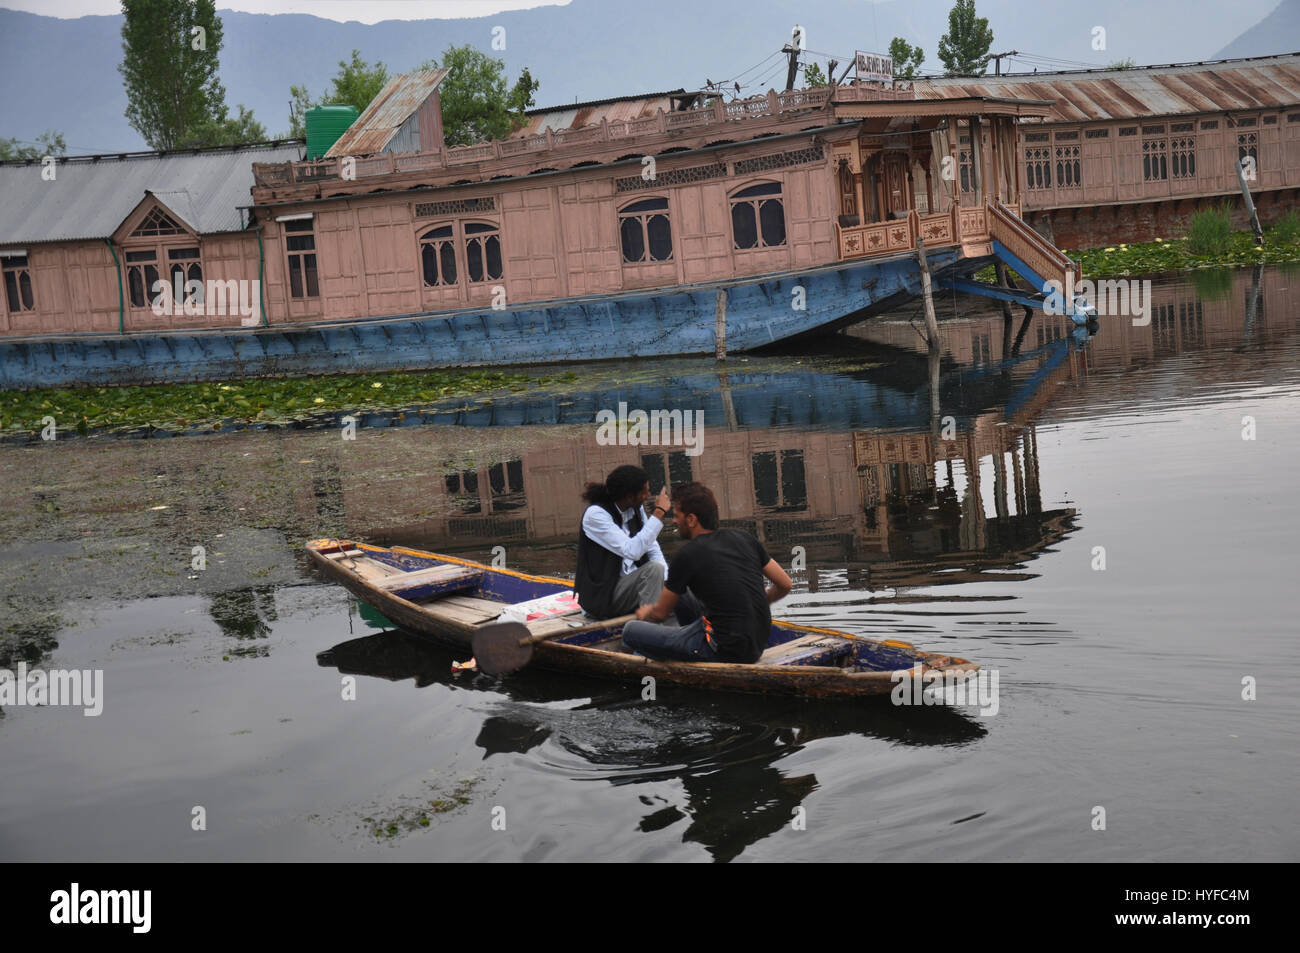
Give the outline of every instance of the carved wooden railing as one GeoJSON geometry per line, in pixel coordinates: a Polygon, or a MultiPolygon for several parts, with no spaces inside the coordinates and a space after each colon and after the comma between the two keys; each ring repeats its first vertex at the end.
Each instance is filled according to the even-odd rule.
{"type": "Polygon", "coordinates": [[[958,244],[957,222],[952,212],[921,215],[912,210],[906,217],[893,220],[846,227],[837,226],[840,259],[848,259],[899,253],[916,249],[918,234],[928,249],[958,244]]]}
{"type": "MultiPolygon", "coordinates": [[[[828,87],[766,94],[725,104],[720,98],[707,108],[665,113],[661,108],[654,115],[630,120],[602,121],[598,124],[574,129],[546,132],[532,136],[476,144],[423,153],[389,154],[354,160],[348,178],[390,174],[396,172],[445,168],[540,152],[562,149],[735,121],[775,116],[788,112],[804,111],[825,106],[833,94],[828,87]]],[[[254,175],[257,186],[273,187],[343,178],[342,159],[332,158],[297,163],[254,163],[254,175]]],[[[842,87],[834,94],[837,99],[847,87],[842,87]]]]}
{"type": "Polygon", "coordinates": [[[991,238],[999,243],[1043,279],[1059,281],[1063,287],[1066,283],[1066,270],[1072,271],[1075,283],[1081,278],[1080,270],[1073,261],[1012,212],[1012,208],[996,200],[992,200],[986,207],[989,232],[991,238]]]}

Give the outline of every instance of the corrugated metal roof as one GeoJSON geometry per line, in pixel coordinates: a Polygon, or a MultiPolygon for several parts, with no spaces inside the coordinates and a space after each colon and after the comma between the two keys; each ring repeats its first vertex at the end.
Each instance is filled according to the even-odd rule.
{"type": "Polygon", "coordinates": [[[1057,101],[1047,122],[1070,122],[1136,118],[1248,109],[1289,107],[1300,103],[1300,53],[1268,57],[1120,70],[1099,70],[993,76],[916,79],[913,86],[919,98],[977,96],[1013,96],[1057,101]]]}
{"type": "Polygon", "coordinates": [[[298,161],[304,152],[299,141],[194,153],[149,153],[120,156],[71,157],[57,164],[54,181],[42,180],[40,163],[0,163],[0,242],[7,244],[67,240],[96,240],[110,237],[150,191],[200,234],[238,231],[241,227],[239,207],[251,205],[252,163],[298,161]]]}
{"type": "Polygon", "coordinates": [[[379,155],[405,122],[419,109],[445,78],[450,70],[442,69],[419,71],[394,76],[329,150],[326,157],[379,155]]]}
{"type": "Polygon", "coordinates": [[[671,91],[613,98],[544,109],[527,111],[525,125],[514,133],[513,137],[523,137],[541,134],[548,128],[557,132],[600,123],[603,119],[611,122],[637,119],[653,115],[660,109],[668,113],[673,107],[672,96],[684,93],[683,89],[671,91]]]}

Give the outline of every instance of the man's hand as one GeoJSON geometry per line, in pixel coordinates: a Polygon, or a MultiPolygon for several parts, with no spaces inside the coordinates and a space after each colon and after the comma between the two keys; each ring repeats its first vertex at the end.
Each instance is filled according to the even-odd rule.
{"type": "Polygon", "coordinates": [[[671,501],[666,484],[660,491],[654,502],[653,507],[658,507],[662,509],[664,513],[664,520],[671,511],[671,501]]]}
{"type": "Polygon", "coordinates": [[[644,621],[649,617],[653,610],[653,605],[647,604],[639,607],[635,613],[637,619],[644,621]]]}

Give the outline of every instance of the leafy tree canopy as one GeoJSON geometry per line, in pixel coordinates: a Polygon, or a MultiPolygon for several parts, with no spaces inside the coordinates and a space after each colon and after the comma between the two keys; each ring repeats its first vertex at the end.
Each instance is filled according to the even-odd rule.
{"type": "Polygon", "coordinates": [[[988,54],[993,42],[993,33],[986,18],[976,17],[975,0],[957,0],[949,14],[949,30],[939,41],[938,54],[946,69],[947,75],[977,75],[984,72],[989,58],[988,54]]]}
{"type": "Polygon", "coordinates": [[[431,60],[421,65],[420,69],[448,68],[449,73],[440,86],[441,104],[445,140],[448,147],[504,138],[524,124],[524,111],[535,104],[534,94],[540,85],[525,67],[513,86],[508,91],[504,63],[468,45],[448,47],[440,61],[431,60]]]}
{"type": "Polygon", "coordinates": [[[349,105],[362,112],[382,89],[390,77],[386,66],[381,62],[370,65],[362,58],[359,50],[353,49],[350,61],[339,61],[339,73],[332,79],[332,88],[320,97],[312,98],[305,86],[291,86],[290,137],[301,137],[305,135],[305,112],[312,107],[330,104],[349,105]]]}
{"type": "Polygon", "coordinates": [[[119,65],[128,99],[126,119],[153,149],[166,150],[197,146],[235,144],[265,137],[265,130],[241,104],[238,118],[228,118],[224,87],[218,79],[219,57],[223,41],[223,28],[213,0],[122,0],[124,17],[122,29],[123,62],[119,65]]]}
{"type": "Polygon", "coordinates": [[[0,160],[30,160],[39,159],[47,155],[60,156],[66,154],[66,145],[61,132],[47,131],[39,136],[34,145],[26,145],[17,139],[0,139],[0,160]]]}
{"type": "Polygon", "coordinates": [[[889,54],[893,61],[894,76],[897,78],[910,79],[918,75],[918,71],[924,60],[924,53],[922,48],[918,46],[913,46],[901,37],[894,37],[889,46],[889,54]]]}

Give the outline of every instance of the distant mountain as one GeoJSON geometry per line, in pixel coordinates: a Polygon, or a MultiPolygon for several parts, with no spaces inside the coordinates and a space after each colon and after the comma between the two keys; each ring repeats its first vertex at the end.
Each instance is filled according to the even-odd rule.
{"type": "Polygon", "coordinates": [[[1282,0],[1275,9],[1262,20],[1217,52],[1213,58],[1224,58],[1247,57],[1296,52],[1300,51],[1300,0],[1282,0]]]}
{"type": "MultiPolygon", "coordinates": [[[[784,61],[775,56],[796,22],[805,26],[810,58],[825,67],[826,54],[837,54],[843,64],[858,49],[884,53],[895,34],[922,45],[928,55],[927,68],[938,68],[936,41],[946,29],[950,0],[904,0],[875,4],[854,0],[659,0],[573,0],[568,4],[455,20],[388,21],[370,25],[293,14],[263,15],[220,10],[226,36],[220,71],[230,107],[248,105],[272,136],[288,129],[289,85],[302,82],[319,94],[354,47],[398,73],[439,55],[448,45],[469,43],[505,60],[511,79],[526,65],[541,82],[537,105],[546,106],[725,81],[758,63],[763,66],[739,78],[753,93],[784,84],[784,61]],[[492,27],[506,27],[506,51],[492,53],[492,27]]],[[[111,152],[145,147],[124,119],[126,101],[117,67],[121,59],[121,15],[60,19],[0,8],[0,136],[30,141],[46,129],[61,130],[72,153],[111,152]]],[[[995,31],[995,51],[1013,49],[1096,66],[1131,57],[1141,64],[1205,59],[1222,36],[1222,0],[1180,0],[1178,17],[1170,18],[1164,5],[1123,0],[1038,0],[1029,16],[1022,0],[980,0],[978,9],[995,31]],[[1094,24],[1106,24],[1107,50],[1092,50],[1094,24]]],[[[1232,15],[1245,24],[1265,15],[1277,0],[1235,0],[1232,15]]],[[[1028,70],[1023,61],[1007,68],[1028,70]]]]}

